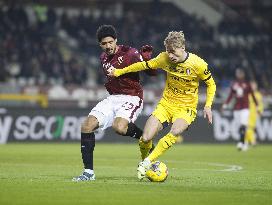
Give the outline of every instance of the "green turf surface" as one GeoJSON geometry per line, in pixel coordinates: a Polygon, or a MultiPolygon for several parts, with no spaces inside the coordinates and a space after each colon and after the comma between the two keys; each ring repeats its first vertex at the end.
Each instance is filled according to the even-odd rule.
{"type": "Polygon", "coordinates": [[[79,144],[9,144],[0,146],[0,205],[21,204],[87,204],[91,205],[98,204],[121,204],[128,205],[132,204],[147,205],[163,204],[167,205],[178,204],[190,205],[201,204],[214,204],[218,205],[227,204],[247,205],[251,204],[266,205],[272,204],[272,145],[261,145],[246,152],[237,152],[234,145],[177,145],[167,152],[161,159],[169,168],[169,176],[165,183],[152,183],[147,181],[139,182],[136,176],[136,169],[139,159],[137,144],[97,144],[95,152],[95,163],[96,181],[76,183],[71,181],[72,177],[81,173],[82,169],[79,144]]]}

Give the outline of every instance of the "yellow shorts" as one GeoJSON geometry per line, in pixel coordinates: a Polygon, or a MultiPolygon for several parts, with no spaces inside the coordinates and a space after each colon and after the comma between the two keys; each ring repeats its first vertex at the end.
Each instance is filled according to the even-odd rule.
{"type": "Polygon", "coordinates": [[[159,101],[159,102],[152,114],[154,116],[159,120],[162,124],[166,122],[171,123],[173,123],[176,119],[180,118],[185,120],[189,125],[194,121],[197,112],[196,109],[188,107],[182,107],[174,106],[171,104],[170,104],[163,99],[159,101]]]}

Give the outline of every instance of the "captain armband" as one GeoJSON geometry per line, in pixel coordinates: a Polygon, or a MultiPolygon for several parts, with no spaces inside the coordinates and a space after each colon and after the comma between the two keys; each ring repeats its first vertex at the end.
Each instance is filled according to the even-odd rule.
{"type": "Polygon", "coordinates": [[[202,81],[208,81],[212,76],[213,75],[210,75],[205,79],[202,81]]]}

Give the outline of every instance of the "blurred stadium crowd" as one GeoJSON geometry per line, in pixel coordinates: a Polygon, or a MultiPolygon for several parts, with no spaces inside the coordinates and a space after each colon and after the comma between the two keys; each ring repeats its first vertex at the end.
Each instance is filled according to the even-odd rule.
{"type": "MultiPolygon", "coordinates": [[[[194,15],[190,15],[170,4],[157,1],[143,3],[133,2],[94,4],[89,7],[70,8],[65,5],[52,5],[14,4],[2,3],[0,10],[0,84],[14,84],[22,86],[30,84],[35,85],[61,84],[66,85],[71,84],[81,86],[98,86],[103,84],[104,78],[101,72],[99,59],[100,49],[96,41],[95,32],[100,24],[112,24],[116,26],[119,36],[117,41],[121,44],[127,44],[138,48],[145,44],[152,44],[155,50],[155,55],[164,49],[163,40],[168,32],[172,30],[184,30],[186,38],[188,50],[198,54],[208,61],[220,89],[228,87],[234,75],[234,71],[238,66],[246,69],[250,78],[256,79],[263,90],[271,95],[272,66],[271,19],[267,18],[270,10],[265,7],[251,5],[247,7],[234,7],[235,13],[226,13],[222,21],[216,26],[209,25],[205,20],[194,15]]],[[[154,82],[143,79],[146,84],[154,82]]]]}

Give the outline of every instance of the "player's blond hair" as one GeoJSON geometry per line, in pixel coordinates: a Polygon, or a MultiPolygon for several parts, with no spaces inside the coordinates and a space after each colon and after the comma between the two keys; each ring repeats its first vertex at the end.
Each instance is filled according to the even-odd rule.
{"type": "Polygon", "coordinates": [[[164,43],[165,47],[168,47],[176,49],[176,48],[180,48],[185,46],[185,37],[183,31],[172,31],[170,32],[169,32],[167,37],[165,38],[164,43]]]}

